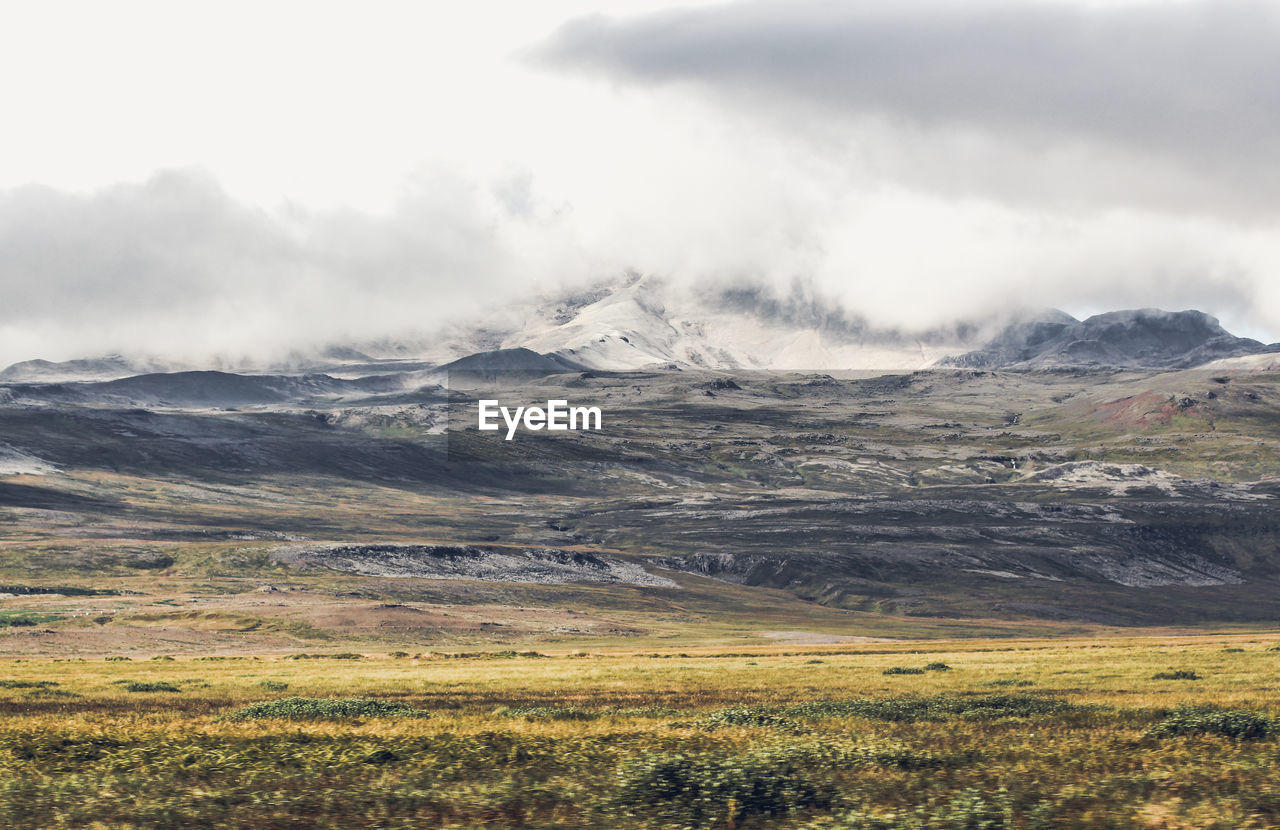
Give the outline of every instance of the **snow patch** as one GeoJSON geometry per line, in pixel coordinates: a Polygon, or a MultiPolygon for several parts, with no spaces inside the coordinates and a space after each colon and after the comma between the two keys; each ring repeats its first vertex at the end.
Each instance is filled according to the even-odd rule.
{"type": "Polygon", "coordinates": [[[628,371],[672,365],[715,370],[752,369],[783,370],[913,370],[929,367],[945,356],[966,348],[963,343],[927,344],[910,339],[872,336],[856,340],[814,325],[807,326],[781,319],[769,319],[719,308],[692,294],[683,294],[657,281],[640,280],[612,292],[565,315],[537,315],[521,329],[506,336],[503,348],[525,348],[541,353],[555,354],[589,368],[604,371],[628,371]]]}

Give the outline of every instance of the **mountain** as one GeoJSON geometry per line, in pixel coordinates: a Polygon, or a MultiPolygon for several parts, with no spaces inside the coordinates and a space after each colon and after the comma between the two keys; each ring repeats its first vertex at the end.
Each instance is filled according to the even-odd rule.
{"type": "Polygon", "coordinates": [[[583,370],[584,366],[555,355],[543,355],[525,348],[494,350],[472,354],[436,368],[436,373],[446,372],[452,375],[466,375],[490,378],[497,376],[537,377],[583,370]]]}
{"type": "Polygon", "coordinates": [[[54,362],[38,359],[16,363],[0,371],[0,382],[21,383],[29,382],[40,383],[52,383],[68,381],[97,380],[108,380],[157,372],[172,372],[178,367],[169,362],[154,360],[132,360],[119,355],[110,355],[105,357],[54,362]]]}
{"type": "Polygon", "coordinates": [[[663,368],[794,370],[913,370],[928,366],[949,353],[972,345],[973,333],[960,328],[911,333],[875,327],[860,319],[848,317],[836,304],[796,291],[782,297],[757,289],[701,290],[679,289],[661,280],[634,278],[619,287],[585,293],[567,302],[548,304],[530,316],[528,322],[502,340],[504,348],[521,347],[558,356],[591,369],[620,370],[663,368]]]}
{"type": "Polygon", "coordinates": [[[634,277],[621,284],[603,286],[540,303],[528,313],[521,324],[504,332],[496,325],[479,327],[462,339],[468,343],[495,339],[500,348],[485,353],[522,349],[589,369],[620,371],[669,368],[727,371],[746,369],[777,371],[909,371],[939,366],[1034,369],[1067,367],[1188,368],[1221,359],[1280,351],[1280,344],[1269,345],[1230,334],[1212,317],[1199,311],[1125,310],[1096,315],[1082,321],[1054,309],[1030,313],[1001,310],[982,320],[912,332],[877,326],[804,289],[782,295],[759,288],[684,290],[661,280],[634,277]]]}
{"type": "Polygon", "coordinates": [[[565,371],[585,369],[616,371],[669,368],[728,370],[916,370],[980,345],[979,327],[962,325],[912,333],[878,326],[844,311],[839,304],[800,286],[781,294],[758,287],[686,288],[658,278],[632,276],[622,280],[543,297],[525,305],[496,308],[478,319],[460,319],[420,338],[341,344],[250,365],[240,361],[216,361],[204,367],[178,366],[114,357],[58,363],[27,361],[0,371],[0,382],[45,383],[115,379],[160,371],[201,368],[247,373],[286,374],[320,373],[349,377],[443,368],[476,354],[498,355],[519,350],[544,356],[565,371]]]}
{"type": "Polygon", "coordinates": [[[1169,312],[1151,308],[1104,313],[1079,321],[1061,312],[1054,312],[1007,327],[981,348],[940,362],[944,365],[975,368],[1040,369],[1080,366],[1155,369],[1178,369],[1199,366],[1220,359],[1280,351],[1280,344],[1265,345],[1255,340],[1233,336],[1215,318],[1200,311],[1169,312]]]}
{"type": "Polygon", "coordinates": [[[354,380],[346,380],[320,374],[290,376],[274,375],[243,375],[217,371],[183,371],[168,373],[152,373],[103,382],[35,383],[9,385],[3,388],[10,398],[21,402],[163,408],[214,408],[332,401],[401,392],[423,386],[425,382],[412,373],[373,376],[354,380]]]}
{"type": "MultiPolygon", "coordinates": [[[[784,293],[756,286],[687,288],[655,277],[631,277],[495,308],[475,319],[459,319],[422,337],[330,346],[255,364],[219,360],[204,368],[254,375],[326,375],[332,379],[452,371],[556,373],[581,370],[624,371],[666,369],[726,371],[911,371],[936,367],[1039,369],[1066,367],[1184,368],[1222,359],[1280,351],[1280,346],[1232,336],[1212,316],[1196,311],[1127,310],[1097,315],[1082,321],[1056,309],[1030,313],[1000,308],[985,318],[915,331],[876,325],[799,283],[784,293]]],[[[37,360],[16,364],[0,373],[0,382],[27,383],[109,380],[196,367],[168,365],[156,360],[132,360],[118,356],[53,363],[37,360]]]]}

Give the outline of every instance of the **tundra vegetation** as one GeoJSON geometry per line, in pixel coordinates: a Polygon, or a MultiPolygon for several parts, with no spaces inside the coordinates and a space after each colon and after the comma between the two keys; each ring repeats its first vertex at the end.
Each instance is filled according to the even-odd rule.
{"type": "Polygon", "coordinates": [[[24,659],[6,662],[0,698],[0,826],[19,828],[293,827],[760,828],[1269,828],[1280,825],[1280,707],[1275,633],[1190,636],[983,640],[688,649],[685,653],[621,651],[569,652],[365,653],[357,665],[346,652],[294,661],[288,653],[243,655],[237,660],[24,659]],[[1163,676],[1170,662],[1195,668],[1197,683],[1163,676]],[[889,673],[904,663],[930,670],[889,673]]]}
{"type": "Polygon", "coordinates": [[[0,827],[174,827],[989,828],[1279,827],[1276,611],[1280,590],[1280,371],[1246,363],[1182,371],[944,369],[875,377],[756,372],[563,372],[519,378],[499,395],[482,384],[406,387],[416,373],[353,380],[195,372],[92,383],[0,383],[0,562],[0,827]],[[604,430],[532,431],[509,442],[469,424],[445,434],[450,400],[492,396],[513,401],[570,400],[600,404],[604,430]]]}

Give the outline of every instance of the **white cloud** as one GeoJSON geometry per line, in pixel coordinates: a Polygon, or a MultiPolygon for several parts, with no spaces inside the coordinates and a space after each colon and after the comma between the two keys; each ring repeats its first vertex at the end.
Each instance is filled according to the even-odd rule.
{"type": "MultiPolygon", "coordinates": [[[[377,215],[347,209],[267,211],[232,199],[212,178],[196,171],[168,171],[139,184],[120,184],[84,196],[36,186],[0,193],[0,274],[4,275],[6,301],[0,308],[0,362],[40,357],[58,359],[118,351],[184,360],[278,356],[292,349],[387,336],[411,336],[528,286],[529,246],[519,236],[534,232],[537,217],[511,217],[493,195],[470,181],[442,173],[417,179],[388,213],[377,215]]],[[[542,259],[536,267],[543,273],[572,269],[571,263],[542,259]]]]}
{"type": "Polygon", "coordinates": [[[0,87],[6,109],[6,152],[0,161],[0,362],[142,350],[178,358],[273,353],[337,340],[400,336],[543,286],[612,276],[631,268],[691,283],[808,281],[881,325],[925,326],[1010,305],[1058,306],[1074,313],[1138,306],[1201,307],[1238,333],[1280,340],[1277,128],[1276,73],[1254,68],[1276,38],[1265,7],[1246,3],[1125,4],[1121,12],[1050,2],[700,3],[663,11],[645,0],[610,7],[621,18],[578,21],[546,41],[559,23],[592,7],[584,0],[544,4],[483,3],[456,9],[406,2],[375,3],[369,11],[338,3],[222,4],[198,8],[149,2],[38,4],[0,32],[0,87]]]}

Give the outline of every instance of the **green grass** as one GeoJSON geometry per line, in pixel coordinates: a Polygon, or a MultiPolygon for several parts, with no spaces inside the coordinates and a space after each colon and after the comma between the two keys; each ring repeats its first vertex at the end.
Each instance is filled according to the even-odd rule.
{"type": "Polygon", "coordinates": [[[291,697],[261,702],[241,708],[227,716],[232,720],[261,720],[265,719],[310,720],[371,718],[406,717],[424,717],[430,714],[403,703],[363,698],[325,699],[318,698],[291,697]]]}
{"type": "Polygon", "coordinates": [[[1259,740],[1280,735],[1280,722],[1257,712],[1242,710],[1221,710],[1208,707],[1193,707],[1182,707],[1147,731],[1146,735],[1156,738],[1168,738],[1187,735],[1216,735],[1238,740],[1259,740]]]}
{"type": "Polygon", "coordinates": [[[174,684],[162,681],[153,682],[137,681],[132,681],[124,684],[124,689],[129,692],[181,692],[180,688],[174,684]]]}
{"type": "Polygon", "coordinates": [[[1198,680],[1202,677],[1194,671],[1188,670],[1169,670],[1155,673],[1151,678],[1161,680],[1198,680]]]}
{"type": "Polygon", "coordinates": [[[57,622],[64,618],[59,614],[16,611],[0,611],[0,628],[11,628],[32,627],[57,622]]]}

